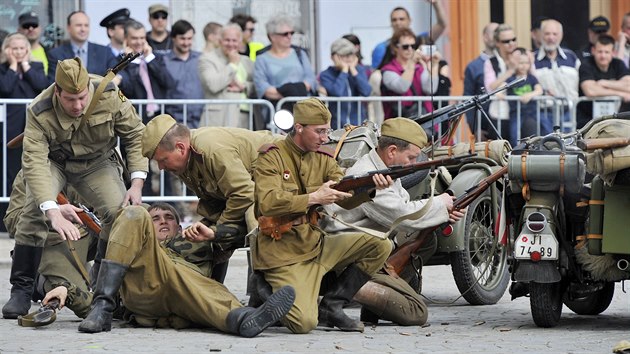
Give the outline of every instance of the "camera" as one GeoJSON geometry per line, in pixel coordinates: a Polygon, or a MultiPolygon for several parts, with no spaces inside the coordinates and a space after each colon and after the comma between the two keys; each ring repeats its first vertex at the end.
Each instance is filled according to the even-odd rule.
{"type": "Polygon", "coordinates": [[[421,45],[420,47],[420,51],[422,55],[427,56],[431,56],[438,51],[436,45],[421,45]]]}

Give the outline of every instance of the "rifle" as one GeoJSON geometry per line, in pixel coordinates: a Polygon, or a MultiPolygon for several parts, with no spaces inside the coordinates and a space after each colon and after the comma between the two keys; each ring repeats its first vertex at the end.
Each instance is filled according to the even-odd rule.
{"type": "MultiPolygon", "coordinates": [[[[400,178],[418,171],[438,166],[454,165],[459,164],[465,159],[477,156],[474,154],[466,154],[464,155],[456,156],[420,162],[403,166],[394,166],[384,169],[371,171],[364,174],[347,176],[331,187],[333,189],[358,195],[364,192],[368,192],[375,187],[372,177],[377,174],[381,174],[386,177],[389,176],[393,179],[400,178]]],[[[319,219],[318,205],[313,205],[309,209],[306,215],[301,214],[297,215],[271,216],[260,216],[258,219],[260,232],[265,236],[269,236],[277,240],[281,238],[281,234],[288,231],[297,223],[310,223],[317,226],[319,219]]]]}
{"type": "MultiPolygon", "coordinates": [[[[108,69],[106,76],[111,74],[110,82],[116,74],[122,70],[137,57],[140,56],[140,53],[126,53],[121,59],[113,68],[108,69]]],[[[7,148],[12,149],[20,147],[22,144],[24,136],[24,132],[22,132],[7,143],[7,148]]]]}
{"type": "MultiPolygon", "coordinates": [[[[79,203],[79,207],[84,211],[76,213],[85,226],[92,231],[97,235],[100,233],[102,224],[98,217],[93,213],[83,204],[79,203]]],[[[57,196],[57,204],[70,204],[67,198],[63,192],[60,192],[57,196]]]]}
{"type": "MultiPolygon", "coordinates": [[[[452,233],[452,227],[448,222],[443,224],[421,231],[416,239],[406,243],[397,248],[387,259],[384,266],[384,271],[391,276],[398,278],[398,277],[410,261],[413,253],[418,251],[435,231],[441,231],[441,233],[448,236],[452,233]]],[[[480,181],[478,185],[472,187],[467,190],[453,202],[453,210],[459,210],[464,209],[483,193],[495,182],[505,175],[508,170],[507,165],[498,170],[480,181]]]]}
{"type": "Polygon", "coordinates": [[[611,138],[605,138],[583,139],[577,141],[577,146],[581,149],[585,151],[590,151],[598,149],[607,149],[620,147],[624,147],[630,145],[630,138],[615,137],[611,138]]]}
{"type": "Polygon", "coordinates": [[[444,121],[453,119],[470,110],[476,107],[478,107],[490,100],[491,96],[497,93],[508,89],[524,81],[526,78],[520,78],[496,89],[488,93],[477,95],[469,99],[460,102],[456,104],[452,104],[441,108],[421,116],[410,118],[415,121],[425,129],[429,129],[434,124],[439,124],[444,121]]]}

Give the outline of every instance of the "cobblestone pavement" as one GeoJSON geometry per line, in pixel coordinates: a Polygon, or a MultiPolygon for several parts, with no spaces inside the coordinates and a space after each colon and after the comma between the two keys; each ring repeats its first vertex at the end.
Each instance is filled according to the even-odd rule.
{"type": "MultiPolygon", "coordinates": [[[[256,338],[246,339],[209,330],[186,330],[131,328],[115,320],[111,333],[85,334],[76,331],[80,320],[67,309],[61,311],[56,322],[46,327],[36,329],[19,327],[16,321],[0,319],[0,352],[54,352],[77,353],[118,352],[186,353],[209,352],[269,353],[342,353],[346,352],[377,353],[592,353],[610,353],[615,344],[622,340],[630,340],[630,294],[622,292],[622,285],[618,282],[613,303],[603,314],[595,317],[579,316],[564,308],[560,325],[551,329],[537,329],[531,318],[528,299],[522,297],[512,302],[507,294],[494,306],[470,306],[461,298],[447,305],[459,295],[448,266],[431,266],[424,269],[424,294],[436,302],[429,304],[429,320],[426,326],[401,327],[386,323],[366,328],[365,333],[347,333],[319,328],[306,335],[292,335],[286,328],[272,327],[256,338]]],[[[226,284],[242,301],[246,301],[245,288],[246,260],[245,252],[236,252],[231,262],[226,284]]],[[[9,298],[10,285],[8,281],[10,269],[9,251],[14,243],[4,234],[0,234],[0,306],[9,298]]],[[[357,308],[346,309],[351,317],[360,316],[357,308]]]]}

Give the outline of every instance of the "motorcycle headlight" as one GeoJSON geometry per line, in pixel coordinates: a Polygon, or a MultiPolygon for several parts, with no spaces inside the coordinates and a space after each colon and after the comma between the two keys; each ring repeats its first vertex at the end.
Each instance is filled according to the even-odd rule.
{"type": "Polygon", "coordinates": [[[527,217],[526,224],[527,229],[534,233],[539,233],[543,231],[547,225],[547,220],[545,216],[541,213],[539,212],[535,212],[533,213],[532,213],[527,217]]]}

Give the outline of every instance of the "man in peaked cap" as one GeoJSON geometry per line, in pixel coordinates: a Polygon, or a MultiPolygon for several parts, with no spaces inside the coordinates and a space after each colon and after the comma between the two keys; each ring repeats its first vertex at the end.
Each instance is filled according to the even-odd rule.
{"type": "MultiPolygon", "coordinates": [[[[309,222],[307,214],[311,206],[332,204],[344,201],[350,205],[354,202],[351,194],[335,190],[331,187],[344,176],[330,152],[323,149],[322,145],[328,141],[331,113],[319,99],[312,98],[298,102],[294,107],[295,122],[292,130],[287,138],[274,144],[261,147],[261,152],[254,175],[256,186],[255,199],[259,221],[263,223],[265,217],[277,218],[281,230],[286,225],[287,232],[261,232],[254,241],[250,241],[254,270],[276,291],[286,285],[290,285],[297,289],[295,303],[282,323],[295,333],[308,333],[320,323],[347,331],[364,331],[363,323],[348,317],[343,310],[343,306],[351,301],[355,294],[384,263],[391,250],[391,241],[359,233],[348,233],[331,237],[309,222]],[[326,291],[319,307],[317,303],[322,277],[331,271],[339,274],[326,291]]],[[[391,184],[391,180],[377,174],[373,179],[378,188],[385,188],[391,184]]]]}
{"type": "Polygon", "coordinates": [[[130,11],[126,8],[122,8],[117,10],[106,17],[100,22],[100,26],[107,28],[107,35],[111,42],[107,45],[111,50],[114,56],[117,57],[124,51],[124,38],[125,40],[124,27],[125,23],[130,19],[130,11]]]}
{"type": "Polygon", "coordinates": [[[167,114],[155,116],[148,124],[142,138],[142,152],[144,156],[157,162],[159,169],[171,172],[181,179],[199,198],[197,212],[203,218],[184,231],[184,235],[192,241],[203,242],[210,241],[214,252],[212,277],[220,282],[224,279],[228,260],[236,248],[243,247],[245,243],[245,234],[257,226],[253,211],[254,197],[254,184],[252,177],[260,146],[280,140],[281,137],[272,135],[269,131],[253,131],[237,128],[207,127],[191,130],[186,125],[176,122],[174,118],[167,114]]]}
{"type": "MultiPolygon", "coordinates": [[[[382,272],[378,272],[359,291],[353,298],[362,304],[361,319],[368,322],[377,323],[379,318],[395,322],[400,325],[420,325],[426,322],[428,315],[427,308],[418,291],[413,289],[407,282],[413,279],[396,279],[382,272]]],[[[347,232],[353,230],[348,224],[384,232],[388,231],[395,220],[401,216],[410,214],[422,209],[428,203],[428,199],[414,200],[403,187],[400,180],[396,180],[391,187],[377,191],[371,203],[364,203],[356,208],[348,210],[332,205],[326,208],[329,215],[336,214],[345,224],[326,217],[321,224],[324,230],[332,233],[347,232]]],[[[360,175],[370,171],[383,169],[396,165],[404,165],[415,163],[428,141],[427,135],[418,124],[407,118],[393,118],[385,121],[382,126],[377,148],[364,155],[350,168],[346,171],[346,175],[360,175]]],[[[463,212],[453,211],[453,197],[444,193],[435,197],[423,216],[417,219],[404,221],[397,228],[396,244],[400,245],[415,238],[419,231],[450,221],[455,222],[463,217],[463,212]]],[[[419,267],[434,254],[437,246],[436,239],[432,238],[418,253],[419,267]]],[[[422,282],[421,278],[413,280],[422,282]]]]}
{"type": "Polygon", "coordinates": [[[596,43],[599,36],[607,33],[610,29],[610,21],[606,17],[602,16],[597,16],[590,21],[587,30],[589,43],[583,48],[576,53],[581,62],[585,62],[585,59],[592,56],[592,50],[596,43]]]}
{"type": "Polygon", "coordinates": [[[16,243],[10,279],[12,285],[11,298],[2,309],[4,318],[14,318],[28,313],[34,278],[48,233],[48,224],[64,239],[78,240],[80,232],[71,221],[78,221],[77,208],[67,205],[58,205],[56,199],[59,192],[67,185],[71,185],[82,199],[90,202],[103,223],[97,255],[103,257],[114,218],[121,206],[141,203],[141,190],[148,168],[148,160],[141,155],[141,140],[144,126],[130,103],[114,84],[109,83],[99,97],[94,97],[96,89],[103,77],[89,74],[79,58],[59,61],[56,66],[55,83],[34,99],[27,109],[27,121],[24,135],[22,169],[28,187],[24,210],[17,223],[15,237],[16,243]],[[119,138],[127,153],[126,160],[127,168],[131,173],[131,185],[128,190],[121,175],[122,168],[115,150],[119,138]],[[92,100],[99,100],[91,107],[92,100]]]}

